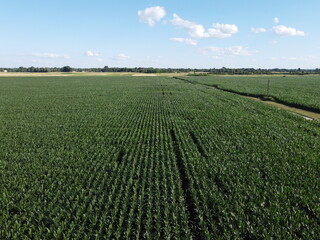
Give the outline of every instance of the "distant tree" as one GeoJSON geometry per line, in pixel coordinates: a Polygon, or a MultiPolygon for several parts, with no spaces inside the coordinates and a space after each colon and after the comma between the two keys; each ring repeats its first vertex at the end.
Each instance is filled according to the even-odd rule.
{"type": "Polygon", "coordinates": [[[71,72],[72,70],[73,69],[69,66],[65,66],[61,68],[61,72],[71,72]]]}
{"type": "Polygon", "coordinates": [[[199,73],[222,74],[297,74],[301,75],[308,74],[320,74],[320,68],[312,69],[303,69],[299,68],[295,69],[282,69],[276,68],[272,69],[268,69],[240,68],[229,68],[223,67],[219,69],[217,68],[206,69],[180,68],[164,68],[142,67],[129,68],[125,67],[110,67],[106,66],[102,68],[72,68],[69,66],[64,66],[63,68],[57,67],[50,67],[52,68],[44,67],[34,67],[32,66],[27,68],[22,66],[17,68],[6,68],[0,67],[0,72],[5,70],[8,72],[69,72],[73,71],[78,72],[129,72],[152,73],[174,73],[192,72],[195,74],[199,73]]]}
{"type": "Polygon", "coordinates": [[[27,70],[25,67],[21,66],[17,69],[17,72],[26,72],[27,70]]]}
{"type": "Polygon", "coordinates": [[[109,72],[109,67],[108,66],[104,66],[104,68],[100,71],[105,72],[109,72]]]}
{"type": "Polygon", "coordinates": [[[28,68],[27,71],[30,72],[36,72],[36,71],[35,67],[32,66],[28,68]]]}

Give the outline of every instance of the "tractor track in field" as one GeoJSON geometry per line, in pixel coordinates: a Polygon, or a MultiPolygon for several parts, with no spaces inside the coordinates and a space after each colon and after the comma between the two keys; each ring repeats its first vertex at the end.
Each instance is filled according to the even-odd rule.
{"type": "Polygon", "coordinates": [[[121,163],[125,154],[125,150],[123,149],[121,149],[118,156],[117,161],[117,162],[121,163]]]}
{"type": "Polygon", "coordinates": [[[205,239],[200,227],[200,220],[198,215],[196,211],[196,206],[194,202],[190,188],[190,185],[185,165],[182,159],[182,155],[178,142],[174,129],[170,129],[170,133],[173,144],[179,174],[182,188],[184,194],[184,198],[185,200],[188,213],[188,217],[189,229],[191,230],[192,234],[194,237],[194,239],[205,239]]]}
{"type": "Polygon", "coordinates": [[[306,119],[307,120],[316,120],[320,121],[320,110],[318,109],[305,106],[297,104],[285,102],[276,98],[272,97],[268,97],[264,95],[258,95],[240,92],[228,89],[226,89],[222,88],[217,85],[202,84],[194,81],[189,81],[189,80],[178,77],[174,77],[172,78],[177,79],[182,81],[186,83],[194,84],[198,84],[203,86],[215,88],[215,89],[226,92],[239,95],[247,98],[253,100],[261,102],[265,104],[271,105],[280,109],[283,109],[296,115],[298,115],[306,119]]]}
{"type": "Polygon", "coordinates": [[[202,157],[203,156],[206,160],[208,157],[201,145],[198,139],[192,131],[189,132],[192,139],[192,140],[196,146],[198,150],[202,157]]]}

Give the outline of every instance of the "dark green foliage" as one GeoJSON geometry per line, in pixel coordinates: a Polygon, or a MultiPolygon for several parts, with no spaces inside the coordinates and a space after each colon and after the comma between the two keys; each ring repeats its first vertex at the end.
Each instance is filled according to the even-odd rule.
{"type": "Polygon", "coordinates": [[[71,72],[72,70],[73,69],[69,66],[65,66],[61,68],[61,72],[71,72]]]}
{"type": "MultiPolygon", "coordinates": [[[[243,68],[238,68],[236,69],[223,67],[219,69],[213,68],[201,69],[179,68],[164,68],[142,67],[129,68],[127,67],[110,67],[106,66],[102,68],[73,68],[73,71],[80,72],[127,72],[150,73],[194,73],[190,75],[200,76],[215,75],[260,75],[264,74],[275,75],[283,74],[290,75],[295,74],[293,75],[320,74],[320,69],[283,69],[265,69],[243,68]]],[[[0,72],[6,70],[9,72],[60,72],[62,68],[54,67],[49,68],[39,67],[22,67],[17,68],[4,68],[0,67],[0,72]]]]}
{"type": "Polygon", "coordinates": [[[135,77],[20,77],[16,78],[0,78],[0,239],[189,239],[201,236],[210,239],[314,239],[319,236],[320,168],[320,124],[257,102],[198,84],[189,84],[178,79],[135,77]]]}
{"type": "Polygon", "coordinates": [[[224,89],[250,95],[262,97],[267,95],[281,102],[290,104],[294,106],[312,110],[315,111],[320,112],[320,75],[294,76],[283,76],[221,76],[199,77],[190,77],[184,78],[189,81],[206,85],[219,87],[220,89],[224,89]],[[268,89],[268,81],[269,83],[269,92],[268,89]]]}

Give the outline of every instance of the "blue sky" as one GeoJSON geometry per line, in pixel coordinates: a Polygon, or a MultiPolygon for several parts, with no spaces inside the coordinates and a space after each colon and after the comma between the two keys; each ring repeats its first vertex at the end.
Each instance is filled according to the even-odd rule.
{"type": "Polygon", "coordinates": [[[219,68],[223,67],[286,68],[320,68],[320,13],[320,0],[303,1],[299,0],[264,1],[254,0],[230,1],[203,0],[193,1],[171,0],[154,1],[150,0],[120,0],[116,1],[96,0],[57,0],[53,1],[33,0],[2,1],[0,9],[0,67],[38,66],[59,67],[66,65],[74,67],[100,67],[107,66],[126,67],[219,68]]]}

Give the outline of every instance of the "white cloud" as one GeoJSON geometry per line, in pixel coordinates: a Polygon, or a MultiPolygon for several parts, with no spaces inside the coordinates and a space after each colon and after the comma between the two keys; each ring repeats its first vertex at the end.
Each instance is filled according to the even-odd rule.
{"type": "Polygon", "coordinates": [[[273,20],[274,23],[277,24],[279,23],[279,18],[277,17],[276,16],[273,20]]]}
{"type": "Polygon", "coordinates": [[[285,25],[279,25],[274,27],[273,26],[272,30],[274,33],[275,34],[279,36],[305,36],[305,33],[303,31],[299,31],[293,28],[284,26],[285,25]]]}
{"type": "Polygon", "coordinates": [[[179,42],[184,43],[191,45],[196,45],[198,44],[197,41],[196,41],[192,39],[178,38],[170,38],[171,41],[179,42]]]}
{"type": "Polygon", "coordinates": [[[208,29],[209,36],[213,38],[225,38],[230,37],[234,34],[238,32],[238,28],[236,25],[232,24],[225,24],[215,23],[217,24],[213,24],[213,28],[208,29]]]}
{"type": "Polygon", "coordinates": [[[316,60],[316,57],[312,56],[300,56],[296,57],[281,57],[281,60],[296,61],[309,61],[316,60]]]}
{"type": "Polygon", "coordinates": [[[272,57],[271,60],[274,61],[281,61],[285,60],[286,61],[297,62],[301,63],[299,62],[308,62],[318,60],[318,57],[310,55],[306,55],[308,56],[298,56],[282,57],[272,57]]]}
{"type": "Polygon", "coordinates": [[[61,58],[59,59],[70,59],[70,56],[65,54],[61,54],[49,53],[34,53],[30,55],[35,57],[42,58],[57,59],[61,58]]]}
{"type": "Polygon", "coordinates": [[[126,55],[122,53],[120,54],[119,54],[115,56],[112,57],[113,60],[120,61],[125,61],[129,59],[131,59],[129,58],[131,57],[126,55]]]}
{"type": "Polygon", "coordinates": [[[212,27],[216,27],[215,28],[223,33],[228,34],[234,34],[238,32],[238,27],[236,25],[232,24],[223,24],[217,23],[212,25],[214,26],[212,27]]]}
{"type": "Polygon", "coordinates": [[[257,27],[252,27],[251,30],[252,32],[257,33],[262,33],[268,31],[264,28],[259,27],[255,28],[257,27]]]}
{"type": "Polygon", "coordinates": [[[166,12],[164,8],[159,6],[155,6],[155,7],[146,8],[145,10],[139,10],[138,13],[139,20],[146,23],[150,26],[155,26],[156,22],[161,20],[166,14],[166,12]]]}
{"type": "Polygon", "coordinates": [[[251,56],[252,54],[252,53],[247,47],[239,46],[233,46],[231,47],[222,48],[218,47],[210,47],[203,49],[203,53],[214,53],[219,56],[228,55],[228,56],[232,55],[237,56],[251,56]]]}
{"type": "Polygon", "coordinates": [[[209,37],[209,34],[205,32],[205,30],[203,26],[199,24],[185,20],[181,18],[176,14],[175,15],[174,13],[173,18],[170,22],[175,26],[182,28],[188,31],[189,35],[195,38],[202,38],[209,37]]]}
{"type": "Polygon", "coordinates": [[[86,56],[91,57],[98,57],[100,54],[96,52],[92,51],[86,51],[85,54],[86,56]]]}
{"type": "Polygon", "coordinates": [[[236,25],[232,24],[222,24],[218,23],[214,24],[213,25],[214,28],[209,28],[206,32],[206,30],[203,26],[203,25],[192,22],[181,18],[176,14],[174,14],[172,20],[170,21],[174,26],[185,29],[191,37],[196,38],[223,38],[230,37],[234,34],[238,32],[238,28],[236,25]]]}

